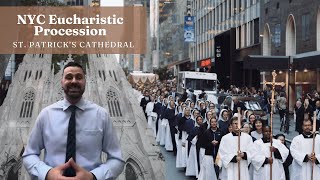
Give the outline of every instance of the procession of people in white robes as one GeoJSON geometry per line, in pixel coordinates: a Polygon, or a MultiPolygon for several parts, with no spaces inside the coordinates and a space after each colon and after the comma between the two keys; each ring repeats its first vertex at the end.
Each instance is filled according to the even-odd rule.
{"type": "Polygon", "coordinates": [[[145,112],[147,116],[147,125],[151,130],[152,134],[156,139],[157,143],[168,151],[173,152],[176,157],[176,167],[184,170],[186,176],[192,176],[197,179],[202,180],[269,180],[271,174],[273,180],[312,180],[320,179],[320,138],[317,134],[313,139],[312,120],[305,120],[303,123],[303,132],[292,140],[290,150],[280,141],[276,139],[272,139],[272,148],[268,132],[268,128],[261,119],[255,119],[254,115],[249,111],[243,111],[247,118],[241,118],[241,125],[244,120],[249,130],[239,130],[239,121],[238,114],[229,109],[221,109],[219,113],[212,102],[200,100],[196,102],[190,99],[183,101],[179,100],[179,95],[175,93],[175,99],[172,95],[160,97],[152,96],[145,98],[150,100],[145,107],[145,112]],[[289,156],[293,159],[292,163],[289,167],[290,176],[284,172],[284,164],[289,156]],[[221,137],[216,139],[217,131],[221,137]],[[240,150],[238,145],[240,141],[240,150]],[[269,172],[272,167],[272,173],[269,172]]]}

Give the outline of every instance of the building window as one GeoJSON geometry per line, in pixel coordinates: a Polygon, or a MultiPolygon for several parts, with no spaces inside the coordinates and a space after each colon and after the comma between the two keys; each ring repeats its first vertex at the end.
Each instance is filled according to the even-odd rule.
{"type": "Polygon", "coordinates": [[[280,24],[276,24],[274,30],[274,37],[273,35],[274,39],[274,43],[275,47],[280,47],[281,45],[281,28],[280,24]]]}
{"type": "Polygon", "coordinates": [[[110,116],[111,117],[122,117],[122,114],[120,106],[119,97],[116,92],[117,91],[115,91],[111,89],[110,88],[107,92],[106,96],[108,109],[110,116]]]}
{"type": "Polygon", "coordinates": [[[27,77],[28,71],[26,71],[25,74],[24,78],[24,82],[25,82],[27,77]]]}
{"type": "Polygon", "coordinates": [[[117,78],[114,70],[113,73],[115,81],[117,81],[117,78]]]}
{"type": "Polygon", "coordinates": [[[32,117],[32,114],[34,102],[35,94],[34,92],[30,90],[31,91],[26,92],[23,98],[23,101],[21,107],[20,114],[20,118],[28,118],[32,117]]]}
{"type": "Polygon", "coordinates": [[[253,26],[254,29],[254,33],[253,31],[254,35],[254,44],[260,43],[259,42],[259,18],[255,19],[254,18],[253,24],[254,22],[254,28],[253,26]]]}
{"type": "Polygon", "coordinates": [[[98,74],[99,72],[99,77],[102,78],[101,75],[101,71],[99,69],[98,74]]]}
{"type": "Polygon", "coordinates": [[[265,11],[265,15],[269,14],[268,13],[268,8],[266,8],[265,11]]]}
{"type": "Polygon", "coordinates": [[[279,2],[277,2],[276,7],[278,10],[279,8],[279,2]]]}
{"type": "Polygon", "coordinates": [[[125,179],[128,180],[135,180],[139,179],[137,177],[136,171],[135,173],[134,169],[131,164],[127,164],[126,166],[125,173],[125,179]]]}
{"type": "Polygon", "coordinates": [[[305,41],[310,39],[310,15],[309,13],[307,14],[302,15],[302,40],[304,40],[305,41]]]}
{"type": "Polygon", "coordinates": [[[106,79],[105,71],[103,69],[102,71],[104,82],[106,79]]]}

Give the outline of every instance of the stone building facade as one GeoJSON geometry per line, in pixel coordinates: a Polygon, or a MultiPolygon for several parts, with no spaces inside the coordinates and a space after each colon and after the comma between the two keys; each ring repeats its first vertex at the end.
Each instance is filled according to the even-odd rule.
{"type": "MultiPolygon", "coordinates": [[[[146,120],[130,85],[127,81],[125,76],[114,55],[92,54],[88,56],[88,62],[86,66],[86,90],[84,94],[84,98],[94,102],[105,108],[109,113],[117,132],[123,154],[123,157],[126,162],[125,169],[118,179],[122,180],[129,179],[145,180],[150,179],[164,179],[164,162],[160,150],[155,141],[150,129],[147,126],[146,120]]],[[[0,109],[0,180],[21,180],[30,179],[22,165],[22,161],[21,157],[27,142],[28,136],[31,131],[38,113],[45,107],[63,98],[63,93],[60,82],[62,75],[62,69],[55,74],[55,70],[51,64],[52,55],[44,54],[26,54],[15,75],[9,89],[6,99],[0,109]]],[[[73,61],[70,54],[66,61],[73,61]]],[[[107,159],[104,153],[102,160],[107,159]]]]}
{"type": "Polygon", "coordinates": [[[320,2],[316,0],[280,0],[265,0],[260,2],[260,30],[261,54],[262,56],[250,57],[246,67],[252,69],[259,69],[261,72],[261,85],[265,79],[267,81],[272,81],[271,71],[276,70],[278,74],[277,81],[286,83],[286,87],[282,88],[286,91],[287,95],[289,110],[293,112],[293,108],[296,100],[304,97],[306,93],[310,93],[315,90],[320,91],[320,63],[318,60],[320,56],[320,2]]]}

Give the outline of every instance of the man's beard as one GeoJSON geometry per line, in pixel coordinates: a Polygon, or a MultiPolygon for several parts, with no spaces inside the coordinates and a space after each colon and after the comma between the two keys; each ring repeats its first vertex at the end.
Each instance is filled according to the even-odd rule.
{"type": "Polygon", "coordinates": [[[73,99],[77,99],[81,97],[82,97],[83,93],[84,93],[84,89],[83,88],[82,90],[80,85],[68,85],[70,86],[65,86],[67,87],[62,89],[64,90],[66,96],[69,98],[73,99]]]}
{"type": "Polygon", "coordinates": [[[308,131],[304,131],[303,134],[307,135],[311,135],[313,133],[311,131],[307,132],[308,131]]]}

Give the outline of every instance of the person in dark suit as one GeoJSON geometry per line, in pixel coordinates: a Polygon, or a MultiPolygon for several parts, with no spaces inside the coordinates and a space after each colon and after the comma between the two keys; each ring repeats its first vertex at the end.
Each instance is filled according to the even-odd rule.
{"type": "Polygon", "coordinates": [[[176,92],[176,87],[172,87],[171,90],[172,91],[168,94],[171,95],[175,100],[177,96],[180,97],[180,94],[176,92]]]}
{"type": "Polygon", "coordinates": [[[188,99],[191,99],[192,101],[192,102],[196,103],[197,98],[195,94],[194,95],[194,90],[193,89],[189,89],[188,96],[187,94],[188,99]]]}
{"type": "Polygon", "coordinates": [[[206,99],[206,94],[204,90],[205,89],[200,90],[202,91],[200,95],[199,93],[199,99],[205,101],[206,99]]]}
{"type": "Polygon", "coordinates": [[[183,93],[181,97],[181,101],[184,102],[188,99],[188,92],[187,94],[186,89],[183,89],[183,93]]]}
{"type": "Polygon", "coordinates": [[[242,115],[244,111],[247,110],[243,102],[239,101],[239,99],[238,98],[234,98],[233,101],[234,102],[233,113],[234,114],[238,112],[237,108],[240,107],[241,109],[241,113],[242,115]]]}
{"type": "Polygon", "coordinates": [[[145,111],[146,109],[147,104],[151,101],[150,98],[149,94],[149,90],[145,90],[144,92],[144,96],[141,100],[140,105],[143,109],[143,111],[145,115],[145,116],[147,120],[147,115],[145,111]]]}
{"type": "Polygon", "coordinates": [[[296,120],[296,124],[295,131],[297,131],[300,135],[302,132],[302,126],[304,118],[304,107],[302,105],[301,101],[297,101],[295,107],[296,120]]]}

